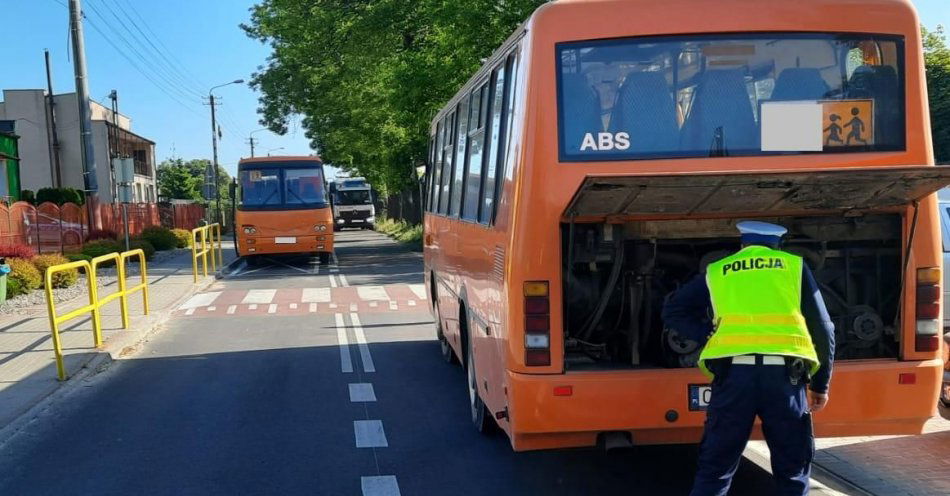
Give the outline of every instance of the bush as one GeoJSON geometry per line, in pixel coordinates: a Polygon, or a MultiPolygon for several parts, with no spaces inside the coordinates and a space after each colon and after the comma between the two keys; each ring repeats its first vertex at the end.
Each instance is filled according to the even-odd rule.
{"type": "Polygon", "coordinates": [[[35,193],[31,190],[25,189],[20,191],[20,201],[29,202],[27,203],[35,204],[35,193]]]}
{"type": "Polygon", "coordinates": [[[35,256],[36,254],[35,250],[31,246],[24,244],[13,244],[11,245],[4,245],[0,246],[0,257],[22,258],[29,259],[35,256]]]}
{"type": "Polygon", "coordinates": [[[60,205],[67,203],[73,203],[79,205],[84,205],[84,196],[80,191],[73,188],[66,187],[64,188],[42,188],[38,190],[35,196],[35,200],[37,204],[47,202],[51,202],[60,205]]]}
{"type": "Polygon", "coordinates": [[[9,299],[27,292],[22,287],[19,280],[10,278],[8,277],[7,281],[6,290],[6,298],[9,299]]]}
{"type": "Polygon", "coordinates": [[[154,256],[156,250],[152,243],[145,239],[139,238],[135,238],[130,241],[130,250],[138,249],[142,249],[144,251],[146,260],[151,260],[154,256]]]}
{"type": "MultiPolygon", "coordinates": [[[[61,255],[55,254],[40,255],[30,260],[33,264],[44,277],[44,281],[47,268],[56,265],[64,264],[70,262],[67,258],[61,255]]],[[[64,288],[75,284],[78,279],[79,275],[78,269],[71,269],[66,271],[56,272],[52,278],[52,284],[53,288],[64,288]]]]}
{"type": "Polygon", "coordinates": [[[375,229],[403,243],[420,244],[423,234],[423,225],[412,225],[402,220],[396,221],[387,218],[383,218],[375,223],[375,229]]]}
{"type": "Polygon", "coordinates": [[[67,253],[64,257],[71,262],[80,261],[91,261],[92,257],[89,256],[82,253],[67,253]]]}
{"type": "Polygon", "coordinates": [[[103,229],[99,230],[95,230],[91,231],[87,237],[87,241],[104,240],[113,240],[113,241],[118,239],[118,235],[115,231],[108,229],[103,229]]]}
{"type": "Polygon", "coordinates": [[[10,280],[17,280],[24,292],[28,292],[39,288],[42,284],[42,276],[37,268],[28,260],[20,258],[9,258],[6,263],[11,267],[11,271],[8,275],[8,284],[10,280]]]}
{"type": "Polygon", "coordinates": [[[123,251],[123,246],[117,241],[113,239],[101,239],[88,242],[84,245],[81,253],[91,258],[93,258],[115,252],[119,252],[123,251]]]}
{"type": "Polygon", "coordinates": [[[178,228],[170,230],[175,235],[177,243],[176,246],[179,248],[187,248],[191,247],[192,242],[192,238],[191,231],[183,229],[176,229],[178,228]]]}
{"type": "Polygon", "coordinates": [[[153,245],[155,249],[159,251],[170,250],[176,248],[178,244],[178,238],[172,231],[167,228],[159,226],[152,226],[144,229],[140,237],[153,245]]]}

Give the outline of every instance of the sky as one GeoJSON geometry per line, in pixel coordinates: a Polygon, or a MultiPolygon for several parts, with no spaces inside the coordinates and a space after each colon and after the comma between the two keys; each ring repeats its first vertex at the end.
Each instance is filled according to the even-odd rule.
{"type": "MultiPolygon", "coordinates": [[[[108,106],[107,96],[114,88],[118,94],[120,112],[132,118],[132,131],[156,142],[156,157],[159,162],[172,157],[210,159],[212,154],[210,108],[201,102],[211,87],[239,79],[249,80],[270,53],[269,47],[247,37],[238,25],[248,21],[253,0],[82,0],[89,90],[91,98],[108,106]]],[[[74,92],[75,84],[69,41],[67,0],[0,0],[4,7],[4,62],[0,77],[0,89],[46,88],[43,49],[50,49],[55,93],[74,92]]],[[[259,156],[267,153],[305,155],[314,153],[297,120],[284,137],[262,129],[257,112],[258,93],[245,84],[217,88],[213,93],[222,101],[217,113],[224,137],[219,141],[219,163],[233,175],[239,158],[251,155],[247,139],[252,131],[257,142],[255,153],[259,156]]]]}
{"type": "MultiPolygon", "coordinates": [[[[256,0],[83,0],[85,40],[90,97],[108,105],[106,96],[114,89],[118,92],[120,112],[132,118],[132,131],[156,142],[157,161],[178,157],[186,159],[211,157],[211,130],[209,108],[201,103],[211,87],[237,79],[248,79],[266,60],[270,48],[247,37],[238,25],[249,20],[249,10],[256,0]]],[[[6,42],[0,79],[0,89],[42,88],[46,86],[43,49],[51,50],[55,93],[73,92],[75,87],[69,44],[67,0],[0,0],[4,7],[3,37],[6,42]]],[[[219,163],[233,174],[239,159],[251,153],[246,142],[250,133],[261,128],[257,111],[258,94],[246,84],[219,87],[214,94],[222,100],[219,113],[223,136],[219,144],[219,163]]],[[[253,133],[258,142],[256,154],[308,154],[313,153],[298,121],[284,137],[265,130],[253,133]]],[[[923,24],[930,29],[941,23],[950,30],[950,0],[914,0],[923,24]]]]}

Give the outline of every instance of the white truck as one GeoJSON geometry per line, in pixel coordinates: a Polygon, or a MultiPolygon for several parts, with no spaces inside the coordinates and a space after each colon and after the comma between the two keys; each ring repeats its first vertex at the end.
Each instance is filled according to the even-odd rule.
{"type": "Polygon", "coordinates": [[[344,178],[334,181],[331,185],[331,193],[335,230],[339,230],[345,227],[358,227],[364,229],[371,229],[375,221],[375,210],[373,199],[372,188],[364,178],[344,178]]]}

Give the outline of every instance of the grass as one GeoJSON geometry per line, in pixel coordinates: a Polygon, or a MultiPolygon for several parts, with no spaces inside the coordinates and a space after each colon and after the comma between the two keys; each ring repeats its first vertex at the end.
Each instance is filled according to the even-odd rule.
{"type": "Polygon", "coordinates": [[[412,245],[415,248],[421,249],[421,244],[423,232],[423,225],[413,225],[401,220],[397,221],[386,218],[381,220],[378,219],[374,226],[376,230],[385,234],[400,242],[412,245]]]}

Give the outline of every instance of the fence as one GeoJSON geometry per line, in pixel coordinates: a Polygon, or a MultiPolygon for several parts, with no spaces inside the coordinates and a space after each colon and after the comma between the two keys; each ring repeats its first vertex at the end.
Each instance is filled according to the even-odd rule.
{"type": "Polygon", "coordinates": [[[221,228],[220,224],[215,223],[196,228],[191,231],[191,239],[193,270],[194,283],[197,283],[199,279],[199,261],[200,259],[204,278],[208,276],[208,259],[210,253],[211,267],[211,272],[214,273],[218,265],[223,266],[223,254],[221,244],[221,228]]]}
{"type": "Polygon", "coordinates": [[[128,295],[142,291],[144,315],[148,315],[149,311],[147,268],[144,250],[138,249],[121,253],[115,252],[94,258],[90,261],[79,261],[52,266],[47,269],[45,276],[46,299],[56,362],[58,379],[64,382],[68,377],[63,358],[63,352],[59,329],[59,325],[88,313],[91,314],[93,337],[93,345],[98,349],[102,344],[101,320],[100,307],[117,299],[120,303],[121,316],[123,329],[129,329],[128,304],[128,295]],[[57,315],[52,291],[53,285],[52,276],[59,272],[82,269],[87,277],[87,286],[88,304],[62,315],[57,315]],[[118,277],[118,291],[101,298],[98,294],[97,267],[104,262],[116,262],[118,277]],[[130,288],[127,285],[125,268],[127,259],[137,257],[140,267],[141,283],[130,288]]]}
{"type": "MultiPolygon", "coordinates": [[[[31,246],[39,253],[59,253],[79,250],[89,234],[88,209],[69,202],[60,206],[47,202],[34,206],[26,202],[16,202],[9,206],[0,204],[0,245],[24,244],[31,246]]],[[[164,205],[140,203],[127,205],[128,223],[123,220],[122,205],[105,204],[98,206],[103,229],[117,233],[124,233],[127,225],[131,236],[139,235],[146,227],[161,225],[186,229],[196,228],[204,214],[204,208],[199,205],[164,205]]]]}
{"type": "Polygon", "coordinates": [[[395,220],[402,220],[410,224],[418,224],[422,222],[422,206],[420,188],[409,188],[398,193],[391,194],[386,198],[382,200],[381,205],[377,205],[377,210],[381,210],[386,217],[395,220]]]}

